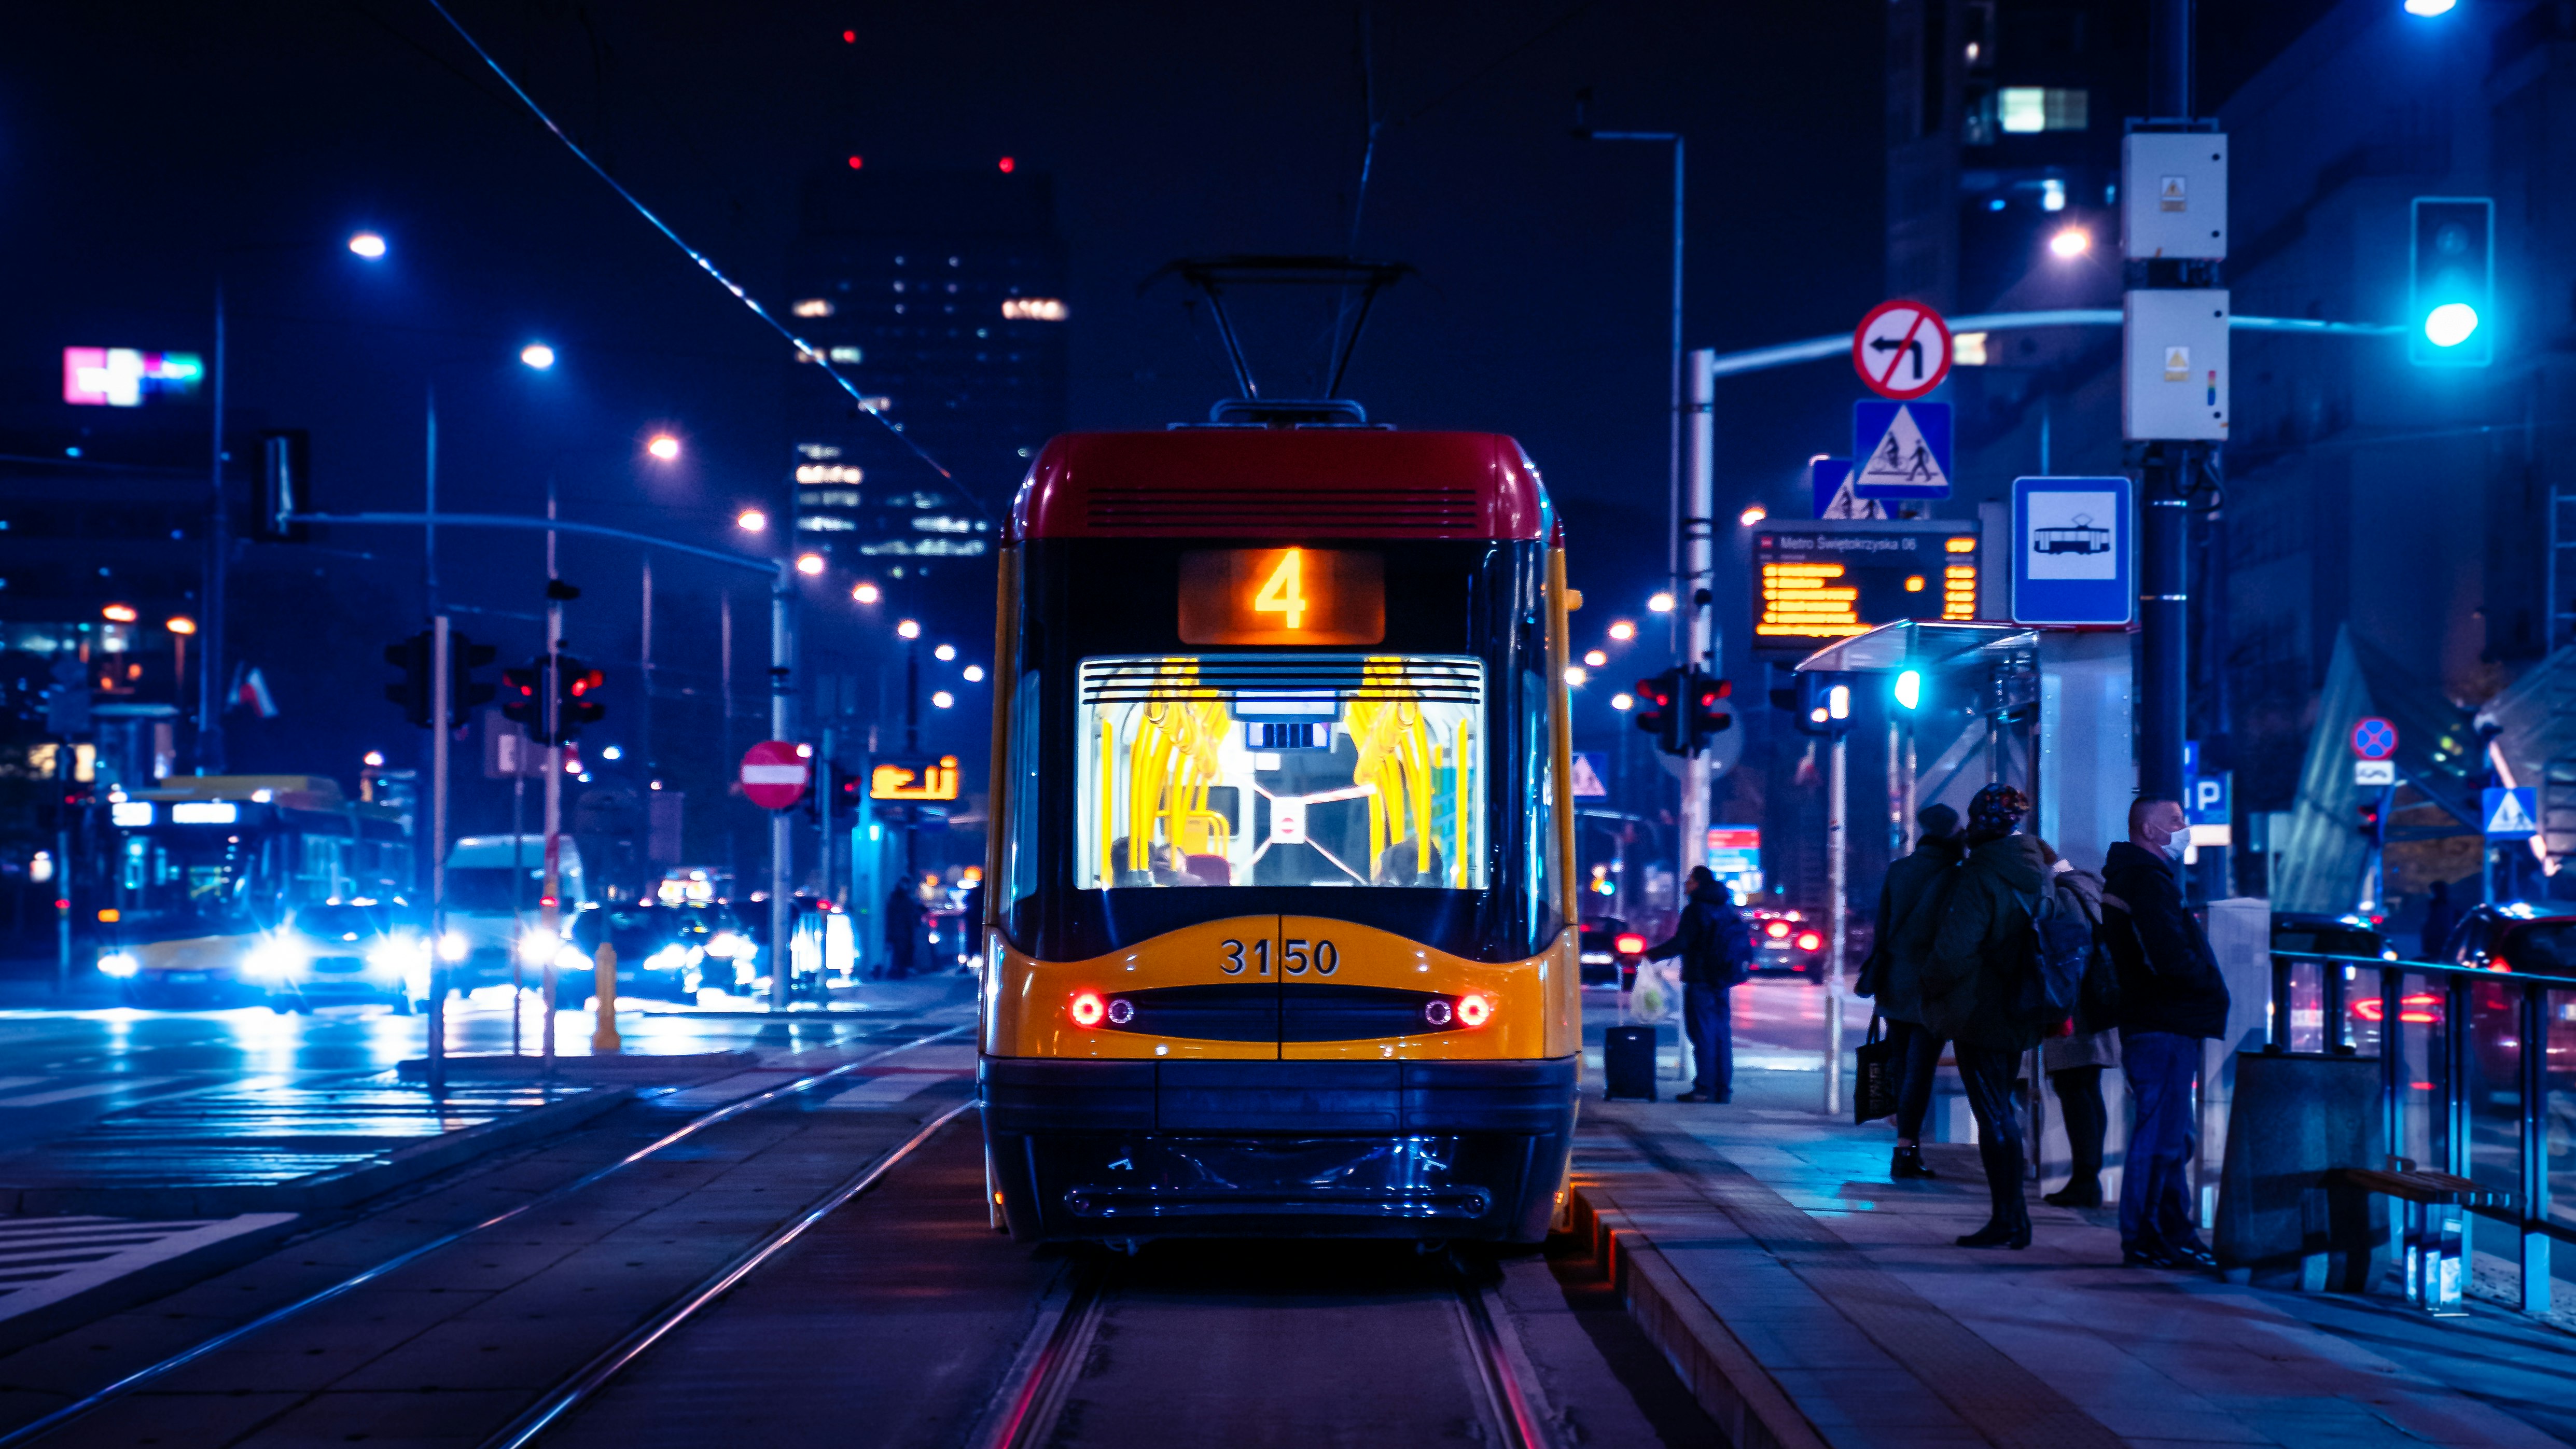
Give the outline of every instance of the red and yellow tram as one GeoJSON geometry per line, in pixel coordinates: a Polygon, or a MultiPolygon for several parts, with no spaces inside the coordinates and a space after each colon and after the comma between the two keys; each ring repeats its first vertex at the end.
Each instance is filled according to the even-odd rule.
{"type": "Polygon", "coordinates": [[[1508,436],[1271,423],[1063,436],[1044,448],[1015,504],[1001,560],[992,837],[981,1007],[980,1091],[996,1220],[1021,1239],[1136,1239],[1181,1235],[1333,1235],[1537,1241],[1563,1197],[1580,1062],[1579,982],[1572,902],[1565,568],[1552,508],[1527,457],[1508,436]]]}

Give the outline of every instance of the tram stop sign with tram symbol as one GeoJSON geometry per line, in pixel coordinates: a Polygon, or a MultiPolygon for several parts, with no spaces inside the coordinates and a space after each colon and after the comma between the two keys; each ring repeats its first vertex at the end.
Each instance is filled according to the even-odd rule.
{"type": "Polygon", "coordinates": [[[1952,362],[1952,339],[1946,322],[1927,304],[1893,299],[1881,304],[1866,315],[1853,335],[1853,366],[1870,389],[1889,399],[1904,401],[1923,397],[1943,382],[1952,362]]]}
{"type": "Polygon", "coordinates": [[[2384,718],[2366,717],[2356,723],[2350,737],[2351,749],[2360,760],[2382,761],[2394,758],[2399,738],[2396,727],[2384,718]]]}
{"type": "Polygon", "coordinates": [[[2011,570],[2011,619],[2027,625],[2125,626],[2133,618],[2136,590],[2132,585],[2131,480],[2122,475],[2097,477],[2022,477],[2014,481],[2012,500],[2015,552],[2011,570]]]}
{"type": "Polygon", "coordinates": [[[740,764],[739,777],[745,796],[757,807],[775,811],[793,808],[801,801],[811,782],[813,772],[808,748],[784,741],[762,741],[748,748],[740,764]]]}

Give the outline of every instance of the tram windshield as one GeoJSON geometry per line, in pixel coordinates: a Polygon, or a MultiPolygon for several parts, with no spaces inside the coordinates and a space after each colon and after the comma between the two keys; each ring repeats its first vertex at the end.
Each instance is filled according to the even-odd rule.
{"type": "Polygon", "coordinates": [[[1079,668],[1076,884],[1086,889],[1284,886],[1486,889],[1485,783],[1488,734],[1484,665],[1472,656],[1357,654],[1094,656],[1079,668]]]}

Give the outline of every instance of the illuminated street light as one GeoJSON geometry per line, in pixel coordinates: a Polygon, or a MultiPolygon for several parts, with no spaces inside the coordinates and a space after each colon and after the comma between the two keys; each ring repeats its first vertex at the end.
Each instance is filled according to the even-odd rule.
{"type": "Polygon", "coordinates": [[[350,236],[347,246],[352,253],[368,260],[381,260],[388,252],[387,243],[381,235],[370,231],[360,231],[350,236]]]}
{"type": "Polygon", "coordinates": [[[681,454],[681,444],[675,436],[664,433],[653,436],[648,443],[646,451],[657,460],[665,462],[675,461],[681,454]]]}
{"type": "Polygon", "coordinates": [[[956,657],[957,651],[953,645],[943,644],[936,647],[934,651],[934,657],[943,662],[953,661],[956,657]]]}
{"type": "Polygon", "coordinates": [[[744,509],[735,520],[738,528],[747,532],[757,533],[765,530],[768,521],[766,513],[759,509],[744,509]]]}
{"type": "Polygon", "coordinates": [[[1636,633],[1634,623],[1624,620],[1615,621],[1608,627],[1607,634],[1612,640],[1624,642],[1633,639],[1636,633]]]}
{"type": "Polygon", "coordinates": [[[386,757],[379,751],[370,751],[365,753],[362,760],[363,764],[371,768],[380,768],[384,766],[386,757]]]}
{"type": "Polygon", "coordinates": [[[799,573],[809,576],[820,576],[825,570],[827,561],[818,553],[804,553],[797,558],[795,566],[799,573]]]}
{"type": "Polygon", "coordinates": [[[2403,0],[2402,10],[2407,14],[2423,18],[2436,17],[2448,13],[2455,8],[2456,0],[2403,0]]]}
{"type": "Polygon", "coordinates": [[[195,620],[186,616],[174,616],[166,621],[165,628],[172,634],[182,636],[192,636],[198,632],[198,626],[195,620]]]}
{"type": "Polygon", "coordinates": [[[138,613],[133,606],[121,603],[111,603],[102,608],[102,617],[110,622],[133,623],[138,619],[138,613]]]}
{"type": "Polygon", "coordinates": [[[614,745],[609,745],[602,750],[601,755],[604,761],[615,762],[623,758],[623,753],[621,747],[614,745]]]}
{"type": "Polygon", "coordinates": [[[962,671],[962,677],[969,683],[981,682],[985,677],[985,671],[981,666],[969,664],[962,671]]]}
{"type": "Polygon", "coordinates": [[[1608,656],[1604,650],[1594,649],[1586,653],[1582,658],[1585,665],[1594,668],[1604,667],[1608,661],[1608,656]]]}
{"type": "Polygon", "coordinates": [[[1647,606],[1650,612],[1661,613],[1670,613],[1674,607],[1674,596],[1668,592],[1658,592],[1649,597],[1647,606]]]}
{"type": "Polygon", "coordinates": [[[2085,255],[2090,249],[2091,239],[2088,231],[2080,227],[2067,227],[2055,233],[2047,244],[2053,255],[2064,260],[2071,260],[2085,255]]]}
{"type": "Polygon", "coordinates": [[[1624,692],[1613,695],[1610,701],[1611,707],[1615,710],[1624,712],[1633,708],[1635,702],[1633,696],[1624,692]]]}
{"type": "Polygon", "coordinates": [[[915,621],[910,619],[900,620],[896,627],[896,631],[899,637],[909,640],[920,637],[922,627],[915,621]]]}
{"type": "Polygon", "coordinates": [[[1573,687],[1580,687],[1588,681],[1588,671],[1581,666],[1568,666],[1564,672],[1564,679],[1566,684],[1573,687]]]}
{"type": "Polygon", "coordinates": [[[556,360],[556,354],[550,346],[542,343],[530,343],[519,354],[522,363],[533,369],[544,370],[551,368],[556,360]]]}
{"type": "Polygon", "coordinates": [[[942,690],[934,692],[931,697],[931,702],[936,708],[945,709],[952,708],[955,703],[954,697],[950,692],[942,690]]]}
{"type": "Polygon", "coordinates": [[[1738,518],[1741,526],[1750,527],[1767,519],[1767,509],[1759,503],[1745,508],[1738,518]]]}
{"type": "Polygon", "coordinates": [[[862,604],[874,604],[880,601],[882,594],[880,587],[871,582],[862,582],[854,586],[852,593],[853,600],[862,604]]]}

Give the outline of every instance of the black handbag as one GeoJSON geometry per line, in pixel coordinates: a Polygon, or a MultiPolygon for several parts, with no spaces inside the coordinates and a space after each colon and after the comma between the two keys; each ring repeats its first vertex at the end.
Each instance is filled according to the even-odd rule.
{"type": "Polygon", "coordinates": [[[1896,1114],[1903,1069],[1902,1042],[1881,1038],[1884,1019],[1874,1013],[1866,1041],[1856,1049],[1857,1069],[1852,1096],[1855,1124],[1862,1124],[1896,1114]]]}

